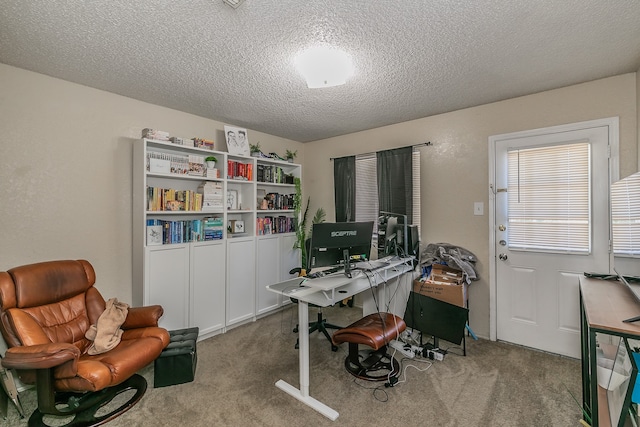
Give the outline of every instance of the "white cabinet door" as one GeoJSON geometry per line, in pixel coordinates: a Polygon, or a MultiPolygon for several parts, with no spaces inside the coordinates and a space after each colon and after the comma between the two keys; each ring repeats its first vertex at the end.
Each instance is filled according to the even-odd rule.
{"type": "Polygon", "coordinates": [[[191,266],[190,325],[199,327],[199,336],[204,338],[224,329],[225,323],[225,306],[226,250],[224,240],[192,243],[191,250],[191,266]]]}
{"type": "Polygon", "coordinates": [[[232,238],[227,240],[227,308],[226,313],[227,325],[231,325],[252,318],[255,314],[255,239],[232,238]]]}
{"type": "Polygon", "coordinates": [[[258,238],[257,243],[257,275],[256,279],[257,315],[276,309],[280,304],[279,294],[266,290],[266,286],[280,281],[280,238],[277,234],[271,236],[258,238]]]}
{"type": "Polygon", "coordinates": [[[169,330],[181,329],[188,327],[189,297],[189,245],[179,245],[166,245],[147,248],[145,260],[145,269],[147,273],[145,277],[145,305],[160,304],[165,312],[159,321],[159,325],[169,330]]]}

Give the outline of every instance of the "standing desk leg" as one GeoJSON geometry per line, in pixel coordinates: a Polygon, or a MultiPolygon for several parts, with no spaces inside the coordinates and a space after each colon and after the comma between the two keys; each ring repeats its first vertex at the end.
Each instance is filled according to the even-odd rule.
{"type": "Polygon", "coordinates": [[[309,394],[309,352],[308,303],[303,301],[299,300],[298,305],[299,343],[299,362],[300,390],[282,380],[278,380],[275,385],[282,390],[314,409],[333,421],[337,419],[339,413],[321,402],[313,398],[309,394]]]}

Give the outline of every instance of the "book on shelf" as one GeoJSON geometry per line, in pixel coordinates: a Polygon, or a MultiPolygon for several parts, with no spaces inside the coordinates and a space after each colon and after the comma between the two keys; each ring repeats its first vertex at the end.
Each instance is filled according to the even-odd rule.
{"type": "Polygon", "coordinates": [[[194,220],[172,220],[148,219],[146,229],[148,246],[155,245],[187,243],[195,241],[216,240],[224,238],[224,231],[222,218],[218,217],[206,217],[206,218],[194,220]]]}
{"type": "Polygon", "coordinates": [[[220,217],[208,217],[203,220],[203,226],[204,240],[213,240],[222,239],[224,234],[223,219],[220,217]]]}
{"type": "Polygon", "coordinates": [[[204,162],[205,157],[201,155],[195,155],[191,154],[188,156],[189,164],[189,175],[196,176],[204,176],[206,168],[205,167],[205,160],[204,162]]]}
{"type": "Polygon", "coordinates": [[[296,224],[293,217],[283,215],[276,217],[271,216],[259,217],[256,220],[256,235],[262,235],[277,234],[284,233],[295,232],[296,224]]]}
{"type": "Polygon", "coordinates": [[[229,159],[227,161],[227,179],[241,180],[245,180],[249,181],[253,180],[253,163],[244,163],[229,159]]]}
{"type": "Polygon", "coordinates": [[[219,182],[202,182],[198,188],[198,192],[202,197],[202,211],[220,211],[224,210],[224,202],[223,185],[219,182]]]}
{"type": "Polygon", "coordinates": [[[150,151],[146,153],[146,170],[152,173],[166,173],[182,175],[189,173],[189,161],[188,156],[175,154],[171,154],[159,152],[150,151]]]}
{"type": "Polygon", "coordinates": [[[256,177],[258,182],[273,183],[282,184],[289,183],[293,183],[292,175],[287,175],[282,168],[278,166],[258,164],[257,168],[256,177]]]}
{"type": "Polygon", "coordinates": [[[201,211],[202,207],[203,195],[190,190],[185,190],[165,189],[158,187],[147,186],[147,211],[201,211]]]}

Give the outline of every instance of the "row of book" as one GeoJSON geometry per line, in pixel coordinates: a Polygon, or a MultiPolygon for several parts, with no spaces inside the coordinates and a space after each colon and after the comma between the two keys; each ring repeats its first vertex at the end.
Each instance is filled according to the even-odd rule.
{"type": "Polygon", "coordinates": [[[284,172],[283,168],[276,166],[270,165],[266,165],[258,164],[257,167],[256,177],[258,182],[262,182],[284,184],[294,184],[294,179],[293,175],[287,174],[284,172]]]}
{"type": "Polygon", "coordinates": [[[277,217],[269,216],[258,217],[256,221],[256,235],[262,235],[277,234],[281,233],[296,232],[296,223],[294,217],[280,216],[277,217]]]}
{"type": "Polygon", "coordinates": [[[205,176],[206,172],[205,161],[205,156],[197,155],[183,155],[149,151],[146,155],[146,170],[153,173],[167,173],[181,175],[205,176]]]}
{"type": "MultiPolygon", "coordinates": [[[[265,195],[263,200],[266,200],[266,210],[281,210],[294,209],[294,198],[295,194],[287,194],[273,193],[273,192],[265,195]]],[[[264,209],[264,203],[261,204],[261,209],[264,209]]]]}
{"type": "Polygon", "coordinates": [[[179,137],[170,136],[169,132],[148,128],[142,129],[142,138],[151,139],[161,141],[169,141],[174,144],[178,145],[182,145],[190,147],[196,147],[214,150],[214,141],[197,137],[191,139],[179,137]]]}
{"type": "Polygon", "coordinates": [[[227,162],[227,179],[245,180],[252,181],[253,179],[253,163],[244,163],[228,159],[227,162]]]}
{"type": "Polygon", "coordinates": [[[155,219],[147,219],[147,245],[160,245],[167,244],[186,243],[194,241],[200,241],[217,240],[222,239],[224,234],[223,221],[221,217],[207,217],[207,218],[195,220],[185,220],[175,221],[155,219]]]}
{"type": "Polygon", "coordinates": [[[202,211],[203,195],[199,193],[189,190],[185,190],[165,189],[157,187],[147,186],[147,211],[202,211]]]}

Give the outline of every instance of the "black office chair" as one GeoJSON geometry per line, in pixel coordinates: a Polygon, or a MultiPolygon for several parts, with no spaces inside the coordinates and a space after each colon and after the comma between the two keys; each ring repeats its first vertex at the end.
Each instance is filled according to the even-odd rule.
{"type": "MultiPolygon", "coordinates": [[[[330,343],[332,351],[337,351],[338,347],[333,343],[332,338],[327,329],[341,329],[342,327],[327,322],[326,318],[323,318],[322,307],[310,303],[309,306],[318,309],[317,316],[317,320],[309,323],[309,332],[310,334],[316,331],[322,332],[330,343]]],[[[306,272],[310,272],[310,263],[308,260],[307,264],[307,268],[304,272],[301,266],[293,269],[288,273],[302,275],[306,272]]],[[[311,240],[307,239],[305,243],[306,254],[310,253],[311,240]]],[[[298,333],[299,324],[293,330],[294,333],[298,333]]],[[[299,347],[299,339],[297,339],[295,346],[297,350],[299,347]]],[[[298,300],[290,297],[291,301],[297,304],[298,300]]]]}

